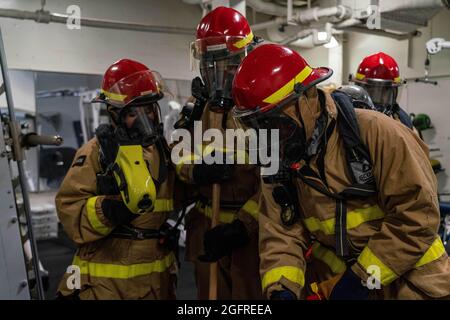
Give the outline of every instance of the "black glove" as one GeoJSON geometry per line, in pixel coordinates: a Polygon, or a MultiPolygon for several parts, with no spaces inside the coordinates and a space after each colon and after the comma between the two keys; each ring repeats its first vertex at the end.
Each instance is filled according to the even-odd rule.
{"type": "Polygon", "coordinates": [[[271,300],[296,300],[296,295],[289,290],[283,290],[281,291],[275,291],[271,294],[270,299],[271,300]]]}
{"type": "Polygon", "coordinates": [[[177,249],[180,234],[180,230],[177,228],[173,228],[170,224],[166,223],[165,223],[160,227],[159,232],[160,230],[160,236],[159,243],[164,246],[169,250],[173,251],[177,249]]]}
{"type": "Polygon", "coordinates": [[[192,80],[191,89],[191,94],[195,99],[195,103],[189,103],[183,107],[181,112],[180,117],[174,125],[174,129],[185,128],[189,128],[193,126],[194,122],[200,120],[202,116],[204,108],[208,100],[208,91],[206,87],[203,83],[200,77],[197,77],[192,80]]]}
{"type": "Polygon", "coordinates": [[[224,181],[229,180],[231,176],[232,166],[224,164],[212,164],[208,165],[208,164],[203,163],[194,165],[193,172],[193,179],[196,184],[202,185],[206,185],[216,183],[220,183],[224,181]]]}
{"type": "Polygon", "coordinates": [[[352,268],[347,268],[341,279],[338,281],[331,292],[329,299],[332,300],[368,300],[369,294],[369,289],[362,284],[362,280],[350,269],[352,268]]]}
{"type": "Polygon", "coordinates": [[[121,200],[107,199],[103,199],[102,204],[102,211],[106,218],[116,225],[125,224],[129,223],[133,220],[139,216],[131,212],[121,200]]]}
{"type": "Polygon", "coordinates": [[[191,87],[191,93],[194,98],[202,103],[206,103],[209,97],[208,91],[206,87],[203,83],[201,77],[197,77],[192,80],[191,87]]]}
{"type": "Polygon", "coordinates": [[[230,254],[233,249],[241,247],[245,245],[250,241],[244,223],[237,219],[231,223],[218,225],[205,233],[203,243],[204,241],[204,255],[199,256],[199,260],[203,262],[216,262],[221,258],[230,254]]]}

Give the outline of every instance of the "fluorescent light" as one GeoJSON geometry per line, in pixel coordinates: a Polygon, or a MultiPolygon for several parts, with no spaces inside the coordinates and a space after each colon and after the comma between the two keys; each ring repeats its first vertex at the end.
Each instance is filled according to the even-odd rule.
{"type": "Polygon", "coordinates": [[[334,36],[332,36],[330,42],[326,43],[324,46],[325,48],[330,49],[334,48],[340,45],[339,44],[339,43],[334,36]]]}
{"type": "Polygon", "coordinates": [[[326,40],[328,35],[327,32],[318,32],[317,37],[319,41],[323,41],[326,40]]]}

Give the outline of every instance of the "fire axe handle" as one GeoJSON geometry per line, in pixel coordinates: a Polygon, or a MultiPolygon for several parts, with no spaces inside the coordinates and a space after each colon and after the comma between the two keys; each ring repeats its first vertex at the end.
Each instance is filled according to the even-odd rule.
{"type": "MultiPolygon", "coordinates": [[[[220,184],[214,183],[212,191],[212,211],[211,228],[213,228],[219,224],[220,204],[220,184]]],[[[209,291],[209,300],[217,300],[218,275],[218,262],[213,262],[215,263],[211,263],[210,268],[209,291]]]]}

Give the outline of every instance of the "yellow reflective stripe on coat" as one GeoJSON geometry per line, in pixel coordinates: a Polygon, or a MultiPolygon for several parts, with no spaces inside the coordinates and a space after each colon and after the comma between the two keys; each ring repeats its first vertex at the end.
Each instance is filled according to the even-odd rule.
{"type": "Polygon", "coordinates": [[[126,99],[127,95],[123,95],[106,91],[102,89],[101,92],[102,93],[107,97],[112,100],[116,101],[120,101],[122,102],[126,99]]]}
{"type": "Polygon", "coordinates": [[[176,163],[176,167],[175,167],[177,175],[181,178],[180,173],[183,165],[188,164],[194,164],[194,161],[201,158],[199,155],[195,154],[190,154],[188,155],[183,157],[176,163]]]}
{"type": "MultiPolygon", "coordinates": [[[[234,219],[235,221],[237,211],[225,210],[220,210],[219,217],[219,221],[222,223],[229,223],[233,222],[234,219]]],[[[198,200],[195,207],[199,212],[203,214],[207,217],[211,219],[212,219],[212,207],[207,205],[205,205],[199,201],[198,200]]]]}
{"type": "MultiPolygon", "coordinates": [[[[250,158],[248,152],[245,150],[230,148],[231,149],[216,147],[214,143],[204,146],[203,147],[202,153],[203,157],[205,157],[211,154],[215,151],[218,151],[225,155],[226,158],[230,158],[233,157],[233,164],[253,164],[251,163],[250,162],[250,158]]],[[[226,164],[226,159],[225,162],[226,164]]]]}
{"type": "Polygon", "coordinates": [[[100,220],[97,213],[96,208],[96,202],[98,197],[96,196],[94,197],[89,198],[86,204],[87,217],[90,224],[95,231],[102,235],[106,235],[110,233],[113,229],[103,224],[100,220]]]}
{"type": "Polygon", "coordinates": [[[154,206],[154,210],[151,212],[162,212],[173,211],[174,206],[173,205],[173,199],[156,199],[154,206]]]}
{"type": "Polygon", "coordinates": [[[415,268],[418,268],[424,265],[434,261],[441,257],[446,251],[441,239],[441,238],[438,237],[417,263],[415,264],[415,268]]]}
{"type": "MultiPolygon", "coordinates": [[[[385,217],[385,213],[377,206],[373,206],[368,208],[360,208],[347,212],[347,229],[353,229],[366,222],[380,219],[385,217]]],[[[321,231],[327,235],[335,234],[335,218],[331,218],[326,220],[320,220],[315,217],[310,217],[303,220],[304,223],[307,229],[311,232],[321,231]]]]}
{"type": "MultiPolygon", "coordinates": [[[[358,258],[358,263],[367,270],[371,266],[376,265],[380,270],[380,279],[378,279],[382,285],[387,285],[397,278],[398,276],[377,257],[376,258],[375,254],[366,246],[358,258]]],[[[418,268],[422,266],[432,262],[440,258],[445,253],[445,249],[443,244],[440,238],[437,238],[425,253],[414,266],[414,268],[418,268]]]]}
{"type": "Polygon", "coordinates": [[[268,97],[263,100],[263,102],[270,104],[278,103],[279,102],[285,98],[291,93],[293,92],[295,84],[300,83],[302,83],[312,72],[313,71],[311,67],[307,66],[304,69],[291,80],[286,84],[268,97]]]}
{"type": "Polygon", "coordinates": [[[318,242],[314,242],[312,246],[312,255],[317,259],[327,264],[331,271],[336,274],[344,272],[346,269],[346,265],[344,261],[336,255],[333,251],[326,248],[318,242]]]}
{"type": "Polygon", "coordinates": [[[282,266],[284,267],[279,267],[272,269],[265,273],[262,279],[262,286],[263,292],[269,286],[274,283],[279,282],[283,277],[292,282],[304,287],[305,279],[303,270],[297,267],[291,266],[282,266]]]}
{"type": "Polygon", "coordinates": [[[248,200],[244,205],[242,208],[245,211],[251,215],[256,221],[258,220],[259,212],[259,205],[256,201],[252,200],[248,200]]]}
{"type": "MultiPolygon", "coordinates": [[[[379,279],[376,279],[383,285],[388,285],[399,276],[386,265],[372,252],[370,248],[366,246],[361,253],[357,261],[369,274],[371,269],[375,266],[379,268],[379,279]]],[[[376,273],[371,276],[378,278],[376,273]]]]}
{"type": "Polygon", "coordinates": [[[242,39],[233,44],[236,48],[240,49],[244,47],[249,43],[252,41],[254,36],[252,32],[249,33],[249,34],[242,39]]]}
{"type": "Polygon", "coordinates": [[[175,257],[173,253],[171,253],[162,259],[147,263],[124,265],[104,263],[94,262],[83,260],[78,256],[74,256],[73,265],[77,265],[80,269],[81,274],[89,275],[95,277],[118,279],[127,279],[151,274],[155,272],[163,272],[173,265],[175,261],[175,257]]]}

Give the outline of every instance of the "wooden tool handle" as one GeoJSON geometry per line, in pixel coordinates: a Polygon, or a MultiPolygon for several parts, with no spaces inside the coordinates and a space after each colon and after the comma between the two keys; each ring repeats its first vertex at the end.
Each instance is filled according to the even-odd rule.
{"type": "MultiPolygon", "coordinates": [[[[212,197],[212,209],[211,228],[213,228],[219,224],[220,204],[220,184],[213,184],[212,197]]],[[[216,261],[215,263],[211,263],[210,267],[209,292],[209,300],[217,300],[217,294],[218,272],[218,264],[216,261]]]]}

